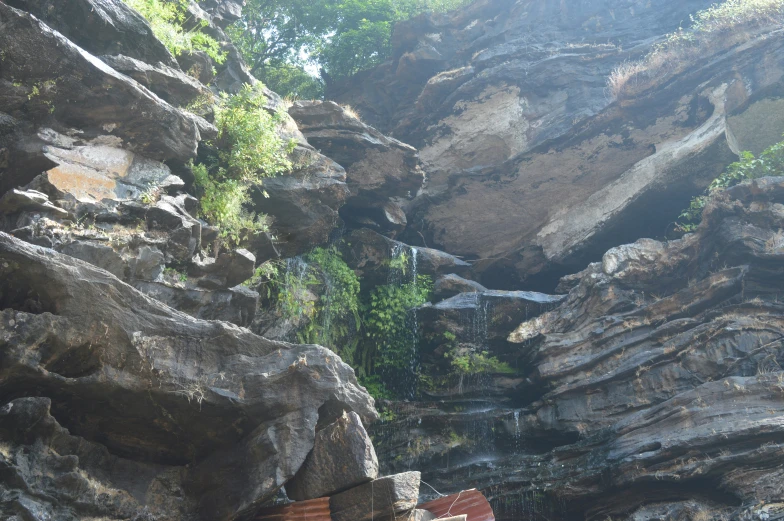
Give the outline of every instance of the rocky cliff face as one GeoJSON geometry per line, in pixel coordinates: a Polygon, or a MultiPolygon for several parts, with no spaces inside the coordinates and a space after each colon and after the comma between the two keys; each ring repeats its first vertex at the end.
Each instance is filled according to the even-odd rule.
{"type": "Polygon", "coordinates": [[[477,487],[488,497],[499,520],[778,519],[784,511],[782,425],[782,253],[784,246],[784,181],[769,177],[733,188],[711,202],[696,233],[659,242],[676,213],[745,148],[758,152],[781,137],[781,29],[763,26],[735,45],[620,101],[610,98],[605,79],[620,62],[640,56],[708,1],[541,2],[481,0],[451,14],[420,16],[395,28],[393,60],[340,85],[331,85],[333,98],[351,103],[362,117],[333,101],[286,102],[267,90],[265,110],[279,115],[277,133],[292,144],[292,171],[266,180],[247,208],[271,215],[271,230],[228,242],[220,229],[203,220],[192,166],[219,148],[214,111],[201,100],[255,82],[222,29],[241,14],[242,2],[231,0],[188,2],[188,17],[219,42],[226,58],[219,64],[202,51],[171,55],[144,19],[120,0],[0,0],[0,517],[11,520],[212,521],[279,518],[274,501],[299,500],[336,520],[429,519],[416,505],[436,495],[477,487]],[[372,342],[406,354],[383,376],[398,398],[374,400],[356,378],[369,376],[368,361],[355,352],[364,340],[359,307],[336,310],[335,294],[356,300],[429,287],[433,290],[412,309],[394,300],[395,338],[373,337],[372,342]],[[255,270],[271,260],[282,270],[276,287],[255,270]],[[355,293],[335,291],[337,277],[349,273],[355,293]],[[314,331],[332,348],[296,342],[314,331]]]}
{"type": "Polygon", "coordinates": [[[677,29],[696,11],[711,5],[710,1],[551,2],[483,0],[449,15],[424,15],[395,27],[393,59],[378,68],[332,88],[329,95],[355,107],[369,123],[418,148],[428,172],[428,183],[409,214],[410,240],[472,259],[486,285],[553,291],[559,276],[581,269],[587,262],[597,260],[606,249],[646,236],[662,236],[692,195],[700,192],[734,154],[757,142],[757,151],[779,140],[780,112],[758,110],[779,97],[782,68],[777,24],[754,33],[745,43],[706,57],[654,89],[622,102],[615,102],[606,82],[615,67],[648,53],[663,35],[677,29]],[[752,127],[739,123],[755,119],[752,127]]]}
{"type": "Polygon", "coordinates": [[[523,321],[505,340],[517,347],[504,353],[495,344],[492,350],[511,362],[515,356],[525,361],[520,379],[502,385],[502,375],[486,376],[437,397],[441,400],[400,406],[398,420],[375,428],[383,441],[379,455],[392,469],[415,465],[428,470],[422,478],[439,490],[457,482],[479,487],[492,498],[497,518],[510,519],[697,519],[762,519],[761,514],[780,512],[782,453],[780,443],[782,338],[779,293],[781,208],[784,185],[779,179],[767,178],[732,189],[706,211],[705,221],[696,234],[666,244],[648,239],[609,250],[600,262],[561,282],[568,294],[561,306],[523,321]]]}

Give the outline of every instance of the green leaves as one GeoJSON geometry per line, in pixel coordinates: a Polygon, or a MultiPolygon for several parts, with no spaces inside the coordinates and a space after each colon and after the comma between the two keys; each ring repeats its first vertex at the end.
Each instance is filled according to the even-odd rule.
{"type": "Polygon", "coordinates": [[[449,352],[444,355],[451,360],[451,365],[454,371],[459,375],[469,375],[486,373],[507,374],[513,374],[517,372],[507,363],[499,361],[497,357],[492,356],[491,357],[487,351],[473,352],[461,355],[457,355],[453,352],[449,352]]]}
{"type": "Polygon", "coordinates": [[[249,191],[255,186],[261,186],[263,177],[271,177],[290,170],[292,166],[289,155],[296,143],[292,141],[287,143],[280,137],[279,128],[285,116],[280,112],[270,113],[267,108],[267,101],[261,84],[251,86],[246,84],[236,95],[223,94],[214,106],[215,122],[219,132],[216,142],[210,144],[217,147],[217,155],[210,164],[193,165],[195,184],[201,191],[200,206],[202,217],[221,228],[221,235],[231,243],[237,245],[251,236],[269,230],[266,216],[253,214],[244,208],[250,201],[249,191]]]}
{"type": "Polygon", "coordinates": [[[742,152],[738,161],[731,164],[726,168],[725,172],[711,182],[704,195],[697,196],[692,199],[688,208],[681,213],[679,222],[677,226],[678,231],[689,233],[694,231],[701,221],[704,208],[711,199],[726,189],[744,181],[769,176],[784,176],[784,140],[768,148],[757,158],[749,151],[742,152]]]}
{"type": "Polygon", "coordinates": [[[186,51],[200,50],[205,52],[217,63],[223,63],[226,55],[220,49],[220,44],[213,37],[201,31],[207,24],[205,22],[191,30],[185,30],[183,26],[186,20],[187,4],[186,0],[175,0],[166,2],[162,0],[122,0],[130,7],[138,12],[149,22],[154,34],[169,50],[175,57],[186,51]]]}
{"type": "Polygon", "coordinates": [[[410,366],[415,346],[414,337],[417,333],[411,329],[411,325],[408,320],[410,310],[426,303],[432,291],[432,281],[428,276],[418,275],[415,282],[399,285],[386,285],[375,287],[370,294],[364,321],[368,365],[364,369],[368,375],[378,370],[404,369],[410,366]]]}
{"type": "Polygon", "coordinates": [[[309,99],[323,97],[324,83],[314,75],[319,68],[324,79],[338,80],[381,63],[389,57],[391,50],[390,38],[394,24],[426,11],[444,11],[465,5],[470,0],[327,0],[316,2],[309,0],[248,0],[241,19],[228,28],[228,32],[250,66],[253,74],[281,95],[309,99]]]}
{"type": "Polygon", "coordinates": [[[290,170],[292,166],[288,156],[296,144],[292,141],[285,143],[277,132],[286,115],[281,110],[271,113],[266,109],[267,100],[261,84],[253,86],[245,84],[236,95],[222,94],[215,108],[215,123],[219,131],[217,142],[221,163],[226,165],[226,177],[250,184],[261,184],[261,178],[273,176],[290,170]]]}

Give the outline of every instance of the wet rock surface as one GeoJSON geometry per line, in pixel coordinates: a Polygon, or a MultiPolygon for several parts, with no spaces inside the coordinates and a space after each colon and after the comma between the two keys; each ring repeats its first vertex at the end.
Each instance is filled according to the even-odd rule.
{"type": "Polygon", "coordinates": [[[499,394],[497,385],[450,394],[448,402],[398,405],[396,421],[370,430],[385,440],[379,453],[383,471],[414,464],[427,469],[422,478],[437,489],[456,482],[479,487],[490,498],[498,519],[573,519],[586,517],[645,520],[647,515],[741,519],[778,502],[782,452],[780,448],[782,315],[779,302],[781,205],[784,201],[784,184],[777,178],[765,178],[730,189],[710,206],[697,233],[666,243],[644,240],[608,251],[602,262],[563,282],[570,291],[562,305],[520,324],[507,339],[528,362],[518,366],[523,383],[499,394]]]}
{"type": "MultiPolygon", "coordinates": [[[[784,186],[777,178],[734,187],[712,203],[698,232],[672,242],[649,240],[698,192],[744,148],[758,152],[781,137],[781,39],[763,27],[745,41],[635,97],[615,101],[606,96],[605,79],[615,65],[645,54],[659,37],[708,3],[704,0],[559,3],[482,0],[450,14],[420,16],[395,28],[392,60],[334,90],[358,108],[362,121],[334,102],[287,102],[268,90],[266,110],[283,113],[279,134],[292,145],[293,171],[254,188],[252,210],[271,215],[270,231],[235,242],[201,219],[189,162],[217,136],[209,106],[195,115],[179,108],[209,93],[234,92],[254,79],[223,31],[243,7],[238,0],[186,1],[188,31],[200,27],[218,41],[227,58],[219,65],[199,50],[172,57],[143,19],[118,0],[0,0],[0,401],[0,517],[14,521],[232,521],[250,518],[285,488],[292,500],[331,495],[319,504],[339,520],[428,519],[415,505],[436,495],[478,486],[502,521],[777,519],[784,510],[782,428],[782,269],[784,186]],[[305,327],[324,327],[311,312],[282,317],[258,268],[265,261],[295,274],[312,248],[330,242],[361,279],[362,299],[377,286],[402,286],[425,274],[435,281],[432,303],[407,312],[405,336],[416,351],[406,365],[407,400],[382,400],[383,422],[351,368],[328,348],[271,340],[296,339],[305,327]],[[511,290],[534,286],[560,295],[511,290]]],[[[328,281],[323,268],[317,279],[303,284],[301,309],[326,303],[328,281]]],[[[353,357],[349,341],[335,349],[353,357]]]]}
{"type": "Polygon", "coordinates": [[[428,275],[434,277],[440,275],[452,274],[471,275],[471,265],[459,258],[439,250],[419,247],[413,248],[401,242],[389,238],[366,228],[353,231],[346,235],[341,246],[342,255],[348,264],[353,269],[371,285],[385,284],[390,275],[390,259],[397,258],[400,263],[402,258],[407,264],[411,264],[416,273],[428,275]]]}

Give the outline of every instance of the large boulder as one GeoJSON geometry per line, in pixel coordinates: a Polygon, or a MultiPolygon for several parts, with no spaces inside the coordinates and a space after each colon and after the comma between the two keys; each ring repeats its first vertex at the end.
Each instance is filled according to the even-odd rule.
{"type": "Polygon", "coordinates": [[[341,213],[348,220],[356,220],[369,215],[383,230],[394,229],[405,224],[405,216],[395,218],[395,212],[390,205],[390,198],[413,198],[421,187],[424,177],[417,151],[412,147],[382,134],[364,123],[354,114],[334,102],[298,101],[289,108],[289,112],[310,144],[345,168],[351,196],[341,213]]]}
{"type": "Polygon", "coordinates": [[[420,483],[420,472],[406,472],[399,474],[383,477],[330,497],[330,506],[331,518],[335,521],[372,521],[376,519],[386,521],[400,517],[412,511],[417,505],[420,483]]]}
{"type": "Polygon", "coordinates": [[[115,142],[121,141],[130,149],[155,160],[176,159],[184,162],[194,157],[200,136],[198,126],[193,118],[168,104],[130,78],[117,72],[30,14],[0,3],[0,23],[5,28],[0,35],[0,46],[3,50],[3,66],[0,72],[0,110],[14,117],[31,121],[42,121],[53,118],[64,126],[81,129],[90,135],[109,134],[115,142]]]}
{"type": "Polygon", "coordinates": [[[299,501],[333,495],[375,479],[378,474],[378,463],[373,444],[363,426],[360,418],[354,411],[343,415],[334,423],[325,427],[317,432],[313,450],[308,456],[299,471],[286,485],[286,493],[289,498],[299,501]]]}
{"type": "MultiPolygon", "coordinates": [[[[0,232],[0,337],[3,346],[0,374],[0,398],[34,393],[50,398],[52,415],[73,434],[103,446],[113,454],[129,460],[176,467],[192,507],[190,515],[199,514],[203,519],[228,520],[251,512],[296,473],[313,447],[316,424],[333,420],[332,411],[353,410],[369,423],[376,417],[372,399],[356,382],[353,370],[328,349],[313,345],[299,346],[266,340],[229,323],[200,321],[143,295],[105,271],[68,256],[27,244],[0,232]]],[[[145,508],[165,511],[170,505],[152,503],[140,498],[145,508]]],[[[47,500],[52,508],[70,510],[74,505],[47,500]]]]}
{"type": "Polygon", "coordinates": [[[177,63],[172,55],[163,44],[155,37],[147,20],[121,0],[7,0],[6,5],[31,13],[83,49],[95,56],[121,54],[153,65],[160,63],[165,66],[176,67],[177,63]]]}
{"type": "Polygon", "coordinates": [[[278,248],[283,257],[292,257],[307,252],[316,246],[327,242],[339,219],[338,209],[344,204],[349,193],[346,183],[346,173],[342,167],[330,159],[320,154],[308,145],[299,145],[295,153],[295,169],[290,173],[266,179],[261,189],[252,191],[255,208],[273,217],[273,229],[280,242],[278,248]]]}

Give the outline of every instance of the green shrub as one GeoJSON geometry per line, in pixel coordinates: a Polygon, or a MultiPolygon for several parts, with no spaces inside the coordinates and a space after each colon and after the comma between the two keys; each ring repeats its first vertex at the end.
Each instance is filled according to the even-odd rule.
{"type": "Polygon", "coordinates": [[[459,375],[487,374],[491,373],[500,374],[515,374],[516,372],[508,363],[499,361],[497,357],[491,357],[486,350],[481,352],[474,352],[462,355],[457,355],[453,352],[444,354],[446,357],[451,359],[451,365],[455,373],[459,375]]]}
{"type": "Polygon", "coordinates": [[[245,205],[250,202],[249,185],[237,180],[224,178],[220,175],[212,176],[205,165],[199,164],[192,167],[196,186],[200,189],[200,212],[202,217],[220,228],[220,234],[223,240],[232,245],[238,245],[247,240],[255,234],[269,231],[268,220],[265,215],[258,215],[245,209],[245,205]]]}
{"type": "Polygon", "coordinates": [[[269,260],[256,267],[251,278],[241,284],[248,287],[258,288],[260,293],[262,292],[260,286],[264,286],[266,290],[265,297],[269,298],[271,295],[271,282],[279,277],[280,273],[280,261],[269,260]]]}
{"type": "Polygon", "coordinates": [[[693,232],[701,221],[704,208],[711,199],[729,187],[734,186],[744,181],[769,176],[784,176],[784,140],[768,148],[757,158],[750,152],[746,151],[741,153],[740,160],[729,165],[725,171],[711,183],[705,193],[692,199],[689,207],[681,213],[677,229],[682,232],[693,232]]]}
{"type": "Polygon", "coordinates": [[[248,183],[260,184],[263,177],[270,177],[288,171],[292,166],[289,155],[297,144],[293,139],[285,144],[279,133],[279,128],[285,120],[286,114],[283,108],[272,114],[266,108],[267,100],[261,83],[254,86],[246,84],[234,95],[222,94],[215,107],[215,123],[219,133],[216,144],[219,149],[220,164],[226,166],[222,176],[248,183]]]}
{"type": "Polygon", "coordinates": [[[327,248],[316,248],[303,257],[304,272],[296,273],[289,271],[278,274],[272,281],[277,307],[283,317],[292,318],[303,316],[309,320],[297,333],[297,338],[300,343],[320,344],[330,348],[340,355],[346,363],[353,364],[358,338],[357,334],[361,325],[360,306],[360,281],[352,269],[345,263],[336,247],[332,246],[327,248]],[[314,293],[320,294],[318,300],[313,299],[314,293]]]}
{"type": "Polygon", "coordinates": [[[268,230],[268,222],[265,215],[257,215],[245,209],[251,199],[249,193],[252,188],[261,186],[263,177],[271,177],[290,170],[292,166],[288,156],[297,144],[292,140],[285,144],[278,131],[285,117],[282,112],[271,113],[265,108],[267,101],[261,84],[253,86],[245,84],[238,94],[232,95],[224,94],[218,99],[214,108],[216,125],[219,131],[216,142],[210,144],[217,147],[217,155],[208,163],[193,166],[195,184],[200,190],[200,205],[202,217],[221,228],[222,237],[232,244],[238,244],[254,234],[268,230]]]}
{"type": "Polygon", "coordinates": [[[177,56],[187,51],[200,50],[206,52],[216,63],[223,63],[226,54],[220,51],[220,44],[212,37],[201,30],[208,24],[204,20],[201,25],[187,31],[183,28],[187,13],[187,0],[123,0],[127,5],[141,14],[149,22],[154,34],[167,48],[173,55],[177,56]]]}
{"type": "Polygon", "coordinates": [[[373,396],[376,401],[381,400],[391,400],[395,398],[395,395],[388,389],[386,387],[378,375],[373,375],[358,378],[360,385],[364,386],[370,395],[373,396]]]}
{"type": "Polygon", "coordinates": [[[386,387],[401,395],[409,395],[414,391],[415,383],[409,381],[416,357],[417,333],[412,326],[410,310],[426,303],[432,291],[432,281],[428,276],[420,275],[414,281],[400,285],[385,285],[374,288],[370,294],[365,309],[363,324],[365,334],[355,360],[355,368],[361,376],[379,374],[386,387]]]}

